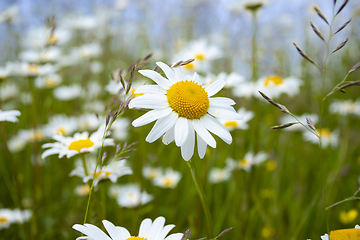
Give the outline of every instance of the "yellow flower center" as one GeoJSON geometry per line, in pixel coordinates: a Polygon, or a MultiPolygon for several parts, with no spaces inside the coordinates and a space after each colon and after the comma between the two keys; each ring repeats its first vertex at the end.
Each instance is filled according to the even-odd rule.
{"type": "Polygon", "coordinates": [[[245,159],[242,159],[239,164],[241,168],[244,168],[249,165],[249,161],[245,159]]]}
{"type": "Polygon", "coordinates": [[[319,130],[319,133],[322,137],[326,139],[330,139],[331,137],[331,133],[328,129],[324,128],[323,128],[319,130]]]}
{"type": "Polygon", "coordinates": [[[163,184],[165,187],[169,187],[174,185],[174,181],[173,183],[172,179],[168,178],[165,178],[163,182],[163,184]]]}
{"type": "Polygon", "coordinates": [[[45,79],[44,85],[47,87],[53,87],[57,85],[58,84],[57,81],[56,82],[53,78],[49,77],[45,79]]]}
{"type": "Polygon", "coordinates": [[[48,38],[47,42],[50,44],[55,44],[59,39],[60,38],[53,36],[55,35],[52,35],[48,38]]]}
{"type": "Polygon", "coordinates": [[[60,134],[64,136],[65,136],[67,131],[66,130],[64,127],[60,127],[56,129],[56,135],[60,135],[60,134]]]}
{"type": "Polygon", "coordinates": [[[8,222],[8,219],[5,217],[0,217],[0,226],[3,224],[8,222]]]}
{"type": "Polygon", "coordinates": [[[227,128],[231,128],[229,129],[233,128],[236,128],[238,125],[237,121],[228,121],[224,123],[224,126],[227,128]]]}
{"type": "Polygon", "coordinates": [[[31,132],[29,138],[31,139],[29,140],[33,142],[36,141],[40,141],[44,139],[44,135],[42,131],[38,130],[31,132]]]}
{"type": "Polygon", "coordinates": [[[32,73],[37,73],[38,71],[38,66],[36,65],[29,65],[28,67],[28,71],[32,73]]]}
{"type": "Polygon", "coordinates": [[[151,170],[149,173],[148,177],[150,180],[155,179],[158,174],[159,173],[155,170],[151,170]]]}
{"type": "Polygon", "coordinates": [[[193,70],[195,67],[193,63],[189,63],[184,66],[183,67],[188,70],[193,70]]]}
{"type": "Polygon", "coordinates": [[[332,240],[359,240],[360,238],[360,229],[356,229],[352,228],[354,229],[344,229],[331,231],[329,235],[329,239],[332,240]]]}
{"type": "Polygon", "coordinates": [[[347,110],[351,112],[354,112],[355,110],[356,104],[353,102],[349,102],[346,106],[347,110]]]}
{"type": "Polygon", "coordinates": [[[80,153],[81,149],[85,148],[89,148],[93,146],[94,144],[95,143],[91,141],[90,138],[85,139],[87,140],[78,140],[73,142],[69,145],[68,150],[74,150],[80,153]]]}
{"type": "Polygon", "coordinates": [[[206,58],[204,54],[200,53],[195,55],[195,59],[201,60],[205,60],[205,58],[206,58]]]}
{"type": "Polygon", "coordinates": [[[147,240],[147,238],[135,236],[130,236],[132,237],[125,239],[128,240],[147,240]]]}
{"type": "MultiPolygon", "coordinates": [[[[107,177],[112,173],[109,171],[98,171],[100,172],[96,172],[96,177],[94,178],[98,178],[102,173],[105,173],[106,178],[107,177]]],[[[91,176],[94,177],[94,173],[92,173],[91,176]]]]}
{"type": "Polygon", "coordinates": [[[281,77],[277,76],[269,76],[271,77],[267,77],[265,80],[265,81],[264,85],[267,86],[271,83],[276,84],[274,85],[279,85],[283,84],[283,79],[281,77]]]}
{"type": "Polygon", "coordinates": [[[339,217],[341,222],[344,224],[350,223],[354,221],[358,215],[358,211],[355,209],[351,209],[351,210],[347,212],[343,211],[341,211],[339,217]]]}
{"type": "Polygon", "coordinates": [[[207,113],[209,106],[209,100],[208,95],[204,88],[200,85],[192,81],[187,81],[180,81],[172,85],[167,92],[167,99],[169,104],[172,109],[182,117],[189,119],[199,119],[207,113]]]}
{"type": "Polygon", "coordinates": [[[89,185],[88,184],[84,184],[86,185],[79,186],[76,191],[78,195],[85,196],[83,195],[87,195],[89,194],[91,189],[89,185]]]}
{"type": "Polygon", "coordinates": [[[136,94],[134,93],[136,89],[137,88],[131,88],[130,91],[131,94],[134,98],[145,94],[142,93],[136,94]]]}

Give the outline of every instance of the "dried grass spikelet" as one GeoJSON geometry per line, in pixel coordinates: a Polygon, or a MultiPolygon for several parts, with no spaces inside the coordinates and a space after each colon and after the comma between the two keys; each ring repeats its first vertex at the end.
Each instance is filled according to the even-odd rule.
{"type": "Polygon", "coordinates": [[[311,20],[310,23],[310,24],[313,30],[319,38],[320,38],[325,42],[326,42],[324,38],[320,32],[317,28],[312,22],[311,20]]]}
{"type": "Polygon", "coordinates": [[[337,52],[339,50],[345,46],[349,39],[347,36],[343,41],[343,42],[338,45],[332,52],[333,53],[337,52]]]}
{"type": "Polygon", "coordinates": [[[272,126],[271,129],[282,129],[287,128],[293,125],[298,124],[298,122],[294,122],[285,124],[282,125],[272,126]]]}
{"type": "Polygon", "coordinates": [[[342,30],[351,22],[352,18],[351,18],[346,22],[338,29],[334,32],[334,35],[338,33],[342,30]]]}
{"type": "Polygon", "coordinates": [[[328,21],[321,11],[317,6],[314,6],[314,9],[320,18],[321,18],[329,25],[330,25],[328,21]]]}
{"type": "Polygon", "coordinates": [[[293,42],[293,43],[300,55],[311,63],[315,65],[316,65],[314,61],[301,50],[295,42],[293,42]]]}

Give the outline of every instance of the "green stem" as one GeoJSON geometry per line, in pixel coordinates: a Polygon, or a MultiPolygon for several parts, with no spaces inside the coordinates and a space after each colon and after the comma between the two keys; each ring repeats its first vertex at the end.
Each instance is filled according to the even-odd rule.
{"type": "Polygon", "coordinates": [[[189,160],[188,162],[187,160],[187,164],[190,169],[190,170],[195,186],[200,198],[204,212],[206,220],[206,223],[208,235],[208,239],[213,239],[213,226],[210,212],[208,204],[206,199],[205,194],[200,184],[196,174],[196,170],[195,165],[193,161],[189,160]]]}
{"type": "Polygon", "coordinates": [[[325,208],[325,210],[329,210],[329,209],[334,207],[344,202],[350,201],[353,200],[360,200],[360,197],[356,197],[357,193],[359,193],[360,190],[359,190],[355,192],[353,196],[350,197],[335,203],[325,208]]]}
{"type": "Polygon", "coordinates": [[[81,154],[83,167],[84,169],[85,175],[88,176],[89,174],[87,168],[85,154],[81,154]]]}

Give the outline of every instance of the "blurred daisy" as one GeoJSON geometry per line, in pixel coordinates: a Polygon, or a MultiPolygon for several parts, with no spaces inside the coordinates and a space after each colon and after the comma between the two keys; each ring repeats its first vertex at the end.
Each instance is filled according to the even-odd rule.
{"type": "MultiPolygon", "coordinates": [[[[306,125],[307,123],[306,118],[310,118],[315,126],[318,122],[318,116],[315,114],[305,113],[300,116],[296,116],[300,121],[306,125]]],[[[282,117],[280,119],[280,124],[282,125],[284,124],[296,122],[296,118],[295,120],[291,115],[285,114],[287,115],[282,115],[282,117]]],[[[283,129],[283,130],[290,131],[308,131],[300,124],[295,124],[291,126],[283,129]]]]}
{"type": "Polygon", "coordinates": [[[333,113],[334,114],[344,115],[353,114],[360,116],[360,99],[355,100],[357,101],[349,100],[338,100],[331,103],[329,107],[329,112],[333,113]]]}
{"type": "Polygon", "coordinates": [[[20,7],[16,4],[13,4],[5,9],[1,12],[0,13],[0,23],[2,23],[8,21],[12,22],[16,21],[20,19],[19,8],[20,7]]]}
{"type": "Polygon", "coordinates": [[[127,229],[123,227],[115,226],[110,222],[106,220],[102,221],[104,226],[108,233],[109,233],[110,237],[97,227],[91,224],[83,224],[85,225],[75,224],[72,228],[82,233],[87,236],[76,238],[79,239],[114,240],[181,240],[183,235],[182,233],[177,233],[167,236],[170,231],[176,226],[172,224],[165,226],[165,217],[158,217],[152,223],[152,220],[148,218],[143,220],[140,225],[139,233],[137,236],[131,235],[127,229]]]}
{"type": "Polygon", "coordinates": [[[247,123],[248,121],[252,119],[254,115],[252,111],[248,111],[244,108],[240,108],[238,111],[238,114],[244,118],[242,120],[232,119],[225,119],[221,120],[221,123],[230,131],[237,129],[247,130],[249,127],[247,123]]]}
{"type": "MultiPolygon", "coordinates": [[[[50,155],[59,154],[59,159],[66,155],[68,159],[69,158],[77,154],[88,152],[92,152],[102,146],[103,138],[105,131],[105,124],[102,124],[97,131],[91,134],[89,138],[89,132],[75,133],[73,137],[67,137],[60,135],[54,135],[53,139],[57,141],[53,143],[47,143],[42,146],[42,148],[50,148],[43,152],[42,157],[43,159],[50,155]]],[[[105,138],[104,141],[103,146],[110,146],[114,145],[114,140],[110,138],[105,138]]]]}
{"type": "MultiPolygon", "coordinates": [[[[280,96],[280,95],[284,93],[290,96],[293,96],[299,93],[302,82],[300,79],[293,77],[284,78],[284,79],[279,76],[275,75],[276,76],[269,76],[261,78],[257,81],[256,86],[255,86],[257,91],[259,91],[263,92],[268,96],[271,98],[276,98],[280,96]]],[[[261,97],[261,95],[257,93],[256,97],[261,97]]]]}
{"type": "Polygon", "coordinates": [[[326,234],[322,236],[321,237],[322,240],[345,240],[360,239],[360,226],[358,225],[356,225],[354,229],[343,229],[330,231],[330,234],[326,234]]]}
{"type": "Polygon", "coordinates": [[[78,123],[75,117],[69,117],[65,115],[55,115],[50,118],[49,123],[44,126],[44,132],[46,136],[51,137],[55,135],[61,135],[66,136],[72,133],[78,128],[78,123]]]}
{"type": "Polygon", "coordinates": [[[82,184],[84,185],[80,185],[76,186],[74,191],[76,195],[81,196],[85,196],[89,195],[89,194],[91,190],[90,186],[88,185],[90,184],[82,184]]]}
{"type": "Polygon", "coordinates": [[[120,93],[120,89],[121,90],[123,89],[122,85],[119,81],[110,79],[109,83],[105,86],[105,90],[111,94],[114,95],[116,95],[120,93]]]}
{"type": "Polygon", "coordinates": [[[13,63],[12,67],[13,69],[12,73],[16,76],[27,77],[45,75],[52,74],[58,70],[58,67],[50,64],[41,65],[26,63],[27,62],[23,62],[21,63],[13,63]]]}
{"type": "Polygon", "coordinates": [[[19,56],[22,61],[34,63],[39,63],[54,62],[59,60],[61,56],[61,50],[57,47],[49,47],[44,50],[28,50],[21,52],[19,56]]]}
{"type": "Polygon", "coordinates": [[[234,87],[241,83],[245,81],[244,77],[234,72],[230,74],[224,73],[226,72],[221,72],[221,73],[217,75],[217,76],[211,73],[208,73],[205,78],[200,81],[204,84],[210,84],[220,79],[224,80],[226,83],[224,87],[225,88],[229,88],[234,87]]]}
{"type": "Polygon", "coordinates": [[[70,16],[63,20],[62,24],[67,28],[75,30],[89,30],[93,29],[97,27],[99,23],[95,17],[90,15],[86,16],[72,15],[74,16],[70,16]]]}
{"type": "Polygon", "coordinates": [[[148,194],[146,191],[141,191],[139,185],[135,184],[129,184],[125,185],[114,185],[110,186],[109,191],[109,195],[117,199],[117,202],[120,206],[130,208],[136,207],[140,205],[143,205],[149,202],[154,199],[153,195],[148,194]]]}
{"type": "Polygon", "coordinates": [[[165,171],[160,171],[160,172],[152,181],[155,186],[158,186],[164,188],[175,188],[181,178],[182,174],[180,172],[176,171],[175,171],[169,167],[164,170],[165,171]]]}
{"type": "Polygon", "coordinates": [[[61,101],[68,101],[73,100],[81,96],[81,86],[76,84],[74,84],[70,86],[62,86],[55,89],[54,88],[53,94],[55,98],[61,101]]]}
{"type": "MultiPolygon", "coordinates": [[[[5,79],[11,76],[13,68],[11,63],[7,63],[4,67],[0,67],[0,80],[3,79],[5,79]]],[[[2,88],[6,86],[7,85],[2,85],[2,88]]],[[[2,96],[1,97],[2,99],[2,96]]]]}
{"type": "MultiPolygon", "coordinates": [[[[338,146],[339,138],[339,131],[336,130],[332,132],[328,129],[327,128],[323,128],[321,129],[317,129],[317,131],[322,137],[322,147],[325,148],[329,146],[333,147],[337,147],[338,146]]],[[[319,144],[319,138],[312,133],[308,131],[305,131],[303,134],[303,139],[306,141],[308,141],[315,144],[319,144]]]]}
{"type": "Polygon", "coordinates": [[[80,130],[83,131],[90,131],[94,130],[99,127],[100,124],[102,123],[103,119],[99,117],[95,114],[84,114],[77,118],[77,121],[79,125],[80,130]]]}
{"type": "Polygon", "coordinates": [[[218,183],[228,181],[231,176],[231,171],[227,168],[217,168],[215,167],[211,169],[209,173],[208,179],[210,183],[218,183]]]}
{"type": "Polygon", "coordinates": [[[161,169],[160,167],[156,167],[144,166],[142,170],[142,173],[145,178],[150,180],[154,180],[155,178],[161,174],[161,169]]]}
{"type": "Polygon", "coordinates": [[[196,40],[189,42],[189,44],[174,57],[174,63],[180,61],[180,60],[195,59],[193,62],[182,67],[186,71],[194,72],[195,71],[199,71],[206,72],[210,70],[211,64],[212,61],[221,57],[222,57],[223,53],[217,45],[212,45],[208,43],[206,39],[199,39],[201,40],[196,40]]]}
{"type": "Polygon", "coordinates": [[[172,68],[161,62],[156,63],[164,72],[168,79],[164,78],[157,72],[150,70],[139,70],[141,74],[153,80],[158,85],[146,85],[138,87],[135,93],[144,93],[144,95],[132,99],[129,104],[129,108],[144,108],[153,109],[132,122],[133,127],[142,126],[157,120],[154,126],[146,138],[146,142],[153,142],[162,136],[164,144],[168,144],[175,140],[175,144],[181,148],[181,152],[183,159],[188,160],[193,156],[195,143],[195,132],[197,136],[198,151],[200,158],[204,157],[207,145],[215,148],[217,143],[209,131],[217,135],[228,144],[232,143],[232,138],[228,130],[220,123],[218,119],[241,119],[238,113],[231,107],[236,103],[232,100],[224,97],[210,98],[223,88],[225,81],[220,80],[216,81],[212,84],[201,86],[198,82],[199,76],[195,73],[192,77],[184,75],[183,71],[179,68],[172,68]]]}
{"type": "Polygon", "coordinates": [[[73,48],[72,51],[71,55],[77,55],[81,58],[85,59],[94,58],[98,56],[102,53],[102,49],[100,44],[98,43],[92,43],[90,44],[86,44],[80,47],[73,48]]]}
{"type": "Polygon", "coordinates": [[[41,89],[46,88],[52,88],[57,86],[62,82],[62,78],[60,75],[56,74],[49,74],[51,75],[41,76],[37,77],[35,80],[35,86],[41,89]]]}
{"type": "Polygon", "coordinates": [[[21,115],[20,111],[16,110],[2,111],[0,108],[0,121],[1,121],[17,122],[18,121],[17,116],[20,116],[21,115]]]}
{"type": "Polygon", "coordinates": [[[23,223],[31,218],[32,214],[32,211],[30,210],[25,210],[13,209],[15,210],[8,209],[4,208],[6,209],[0,209],[0,230],[6,228],[8,228],[11,224],[16,223],[23,223]]]}
{"type": "Polygon", "coordinates": [[[234,87],[232,91],[232,94],[237,97],[241,97],[248,98],[255,96],[258,94],[256,85],[252,82],[248,81],[243,81],[245,82],[241,82],[235,86],[234,87]]]}
{"type": "Polygon", "coordinates": [[[239,160],[236,161],[230,158],[226,159],[226,163],[227,167],[228,168],[232,170],[237,169],[242,169],[246,171],[246,172],[250,172],[252,167],[252,166],[257,165],[261,163],[267,159],[267,154],[262,151],[255,154],[252,152],[250,152],[246,153],[243,159],[239,160]]]}
{"type": "Polygon", "coordinates": [[[30,28],[25,34],[25,36],[22,43],[24,49],[43,49],[48,46],[50,45],[54,45],[56,44],[57,46],[65,44],[71,39],[71,34],[70,30],[63,28],[57,26],[54,31],[50,28],[44,27],[30,28]]]}
{"type": "Polygon", "coordinates": [[[127,166],[126,160],[114,161],[105,166],[100,167],[98,166],[96,173],[94,172],[96,167],[96,159],[92,158],[87,160],[86,165],[87,163],[87,169],[88,175],[86,175],[83,164],[81,159],[76,160],[76,169],[72,170],[69,176],[77,176],[83,179],[84,184],[85,183],[94,178],[95,175],[97,181],[94,183],[96,184],[100,181],[109,179],[111,182],[116,183],[117,179],[122,176],[132,174],[131,168],[127,166]]]}
{"type": "Polygon", "coordinates": [[[127,118],[120,117],[112,124],[110,129],[112,134],[111,136],[115,139],[119,140],[123,140],[127,139],[130,122],[131,121],[127,118]]]}

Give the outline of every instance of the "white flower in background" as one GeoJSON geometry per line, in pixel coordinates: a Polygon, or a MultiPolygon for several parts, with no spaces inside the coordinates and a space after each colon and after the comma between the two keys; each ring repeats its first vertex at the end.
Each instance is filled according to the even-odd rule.
{"type": "Polygon", "coordinates": [[[0,230],[6,228],[8,228],[11,224],[18,223],[23,223],[31,218],[32,214],[32,211],[30,210],[25,210],[15,209],[13,210],[5,208],[4,209],[0,209],[0,230]]]}
{"type": "MultiPolygon", "coordinates": [[[[3,67],[0,67],[0,80],[5,79],[11,76],[12,72],[13,69],[12,64],[13,63],[9,62],[3,67]]],[[[2,88],[4,87],[2,84],[2,88]]]]}
{"type": "Polygon", "coordinates": [[[134,234],[130,234],[128,230],[123,227],[115,226],[110,222],[106,220],[102,221],[104,226],[108,233],[109,233],[110,237],[97,227],[91,224],[83,224],[85,225],[76,224],[72,227],[76,230],[82,233],[87,236],[76,238],[79,239],[85,239],[94,240],[92,239],[101,240],[181,240],[184,234],[180,233],[177,233],[167,236],[170,231],[176,226],[172,224],[165,226],[165,217],[158,217],[152,223],[152,220],[148,218],[143,220],[140,225],[139,233],[136,237],[134,234]]]}
{"type": "Polygon", "coordinates": [[[197,136],[198,151],[200,158],[204,157],[208,145],[214,149],[216,146],[216,141],[209,131],[217,135],[228,144],[232,143],[232,138],[228,130],[220,123],[218,119],[239,119],[241,118],[233,108],[235,102],[231,99],[222,97],[210,98],[222,89],[226,82],[221,80],[216,81],[212,84],[201,86],[198,82],[199,76],[195,73],[192,77],[185,76],[181,68],[171,68],[167,65],[161,62],[156,63],[164,72],[167,78],[162,77],[159,73],[151,70],[139,70],[141,74],[153,80],[158,85],[146,85],[138,87],[134,94],[142,93],[145,94],[131,100],[129,104],[129,108],[144,108],[153,109],[132,122],[133,127],[137,127],[145,125],[151,122],[156,121],[154,126],[146,138],[146,141],[152,143],[163,135],[163,143],[168,144],[175,140],[175,144],[181,148],[181,153],[184,160],[188,160],[193,156],[195,143],[195,132],[197,136]]]}
{"type": "Polygon", "coordinates": [[[41,65],[26,63],[27,62],[22,62],[20,63],[13,63],[11,67],[12,67],[12,74],[16,76],[27,77],[46,75],[55,73],[58,69],[58,67],[50,64],[41,65]]]}
{"type": "Polygon", "coordinates": [[[111,137],[112,136],[115,139],[119,140],[123,140],[127,139],[130,122],[129,118],[119,117],[112,125],[110,129],[112,133],[111,137]]]}
{"type": "Polygon", "coordinates": [[[62,83],[62,78],[60,75],[56,74],[49,74],[51,75],[46,75],[37,77],[35,80],[35,85],[36,87],[41,89],[46,88],[52,88],[57,86],[62,83]]]}
{"type": "Polygon", "coordinates": [[[247,130],[249,127],[247,123],[250,120],[254,117],[254,113],[252,111],[248,111],[244,108],[241,108],[237,111],[239,115],[243,117],[243,119],[242,120],[232,119],[225,119],[221,120],[221,123],[230,131],[237,129],[247,130]]]}
{"type": "Polygon", "coordinates": [[[82,88],[81,87],[80,85],[74,84],[70,86],[62,86],[55,89],[54,88],[53,94],[55,98],[61,101],[68,101],[73,100],[79,97],[80,97],[82,88]]]}
{"type": "Polygon", "coordinates": [[[360,237],[360,226],[358,225],[356,225],[354,229],[342,229],[330,231],[330,234],[326,234],[322,236],[321,237],[322,240],[328,240],[332,239],[337,240],[344,240],[359,239],[360,237]]]}
{"type": "Polygon", "coordinates": [[[65,44],[70,40],[72,35],[70,31],[68,29],[62,28],[57,26],[53,32],[51,28],[44,27],[30,28],[26,33],[22,43],[24,49],[37,49],[41,50],[48,46],[49,45],[54,45],[59,46],[65,44]]]}
{"type": "Polygon", "coordinates": [[[0,90],[0,97],[2,101],[6,101],[7,100],[18,96],[19,92],[18,86],[14,83],[12,82],[10,83],[2,83],[0,90]]]}
{"type": "Polygon", "coordinates": [[[86,114],[79,116],[77,120],[81,131],[90,131],[94,130],[100,126],[100,124],[105,120],[101,117],[99,117],[95,114],[86,114]]]}
{"type": "Polygon", "coordinates": [[[105,109],[106,103],[100,100],[92,100],[94,101],[89,101],[85,103],[84,103],[83,107],[84,111],[91,112],[93,112],[102,115],[107,113],[103,112],[107,109],[105,109]]]}
{"type": "Polygon", "coordinates": [[[130,208],[136,207],[140,205],[143,205],[149,202],[154,199],[153,195],[148,194],[146,191],[141,191],[139,185],[135,184],[127,184],[125,185],[114,185],[110,186],[109,191],[109,195],[112,197],[117,199],[117,202],[120,206],[130,208]]]}
{"type": "Polygon", "coordinates": [[[151,180],[155,179],[156,177],[160,175],[161,171],[161,168],[159,167],[144,166],[142,170],[142,173],[145,178],[151,180]]]}
{"type": "Polygon", "coordinates": [[[13,22],[17,22],[20,18],[19,11],[19,6],[17,4],[13,4],[5,9],[1,12],[0,13],[0,24],[7,21],[13,22]]]}
{"type": "Polygon", "coordinates": [[[65,115],[55,115],[50,118],[49,123],[44,126],[44,132],[46,136],[51,137],[55,135],[59,135],[66,136],[72,133],[77,129],[78,129],[78,123],[75,117],[69,117],[65,115]]]}
{"type": "MultiPolygon", "coordinates": [[[[90,186],[88,185],[90,184],[82,184],[84,185],[80,185],[76,186],[74,191],[76,195],[81,196],[85,196],[89,195],[89,194],[91,190],[90,186]]],[[[96,190],[96,188],[92,189],[95,190],[96,190]]]]}
{"type": "Polygon", "coordinates": [[[63,54],[57,63],[57,64],[62,67],[69,67],[74,66],[79,64],[81,60],[81,56],[79,55],[78,51],[72,51],[64,56],[63,54]]]}
{"type": "Polygon", "coordinates": [[[226,159],[226,167],[231,170],[237,169],[241,169],[247,171],[245,172],[250,172],[252,167],[253,166],[257,165],[263,162],[268,158],[266,153],[262,151],[261,151],[256,154],[250,151],[251,152],[246,153],[243,159],[239,160],[234,160],[230,158],[226,159]]]}
{"type": "Polygon", "coordinates": [[[102,48],[100,44],[101,43],[92,43],[90,44],[86,44],[79,47],[76,47],[72,49],[72,53],[70,55],[75,54],[73,55],[77,55],[81,58],[87,59],[90,58],[94,58],[98,56],[102,53],[102,48]]]}
{"type": "Polygon", "coordinates": [[[97,74],[103,71],[103,63],[98,61],[92,61],[89,66],[91,72],[95,74],[97,74]]]}
{"type": "Polygon", "coordinates": [[[333,113],[334,114],[344,115],[353,114],[360,116],[360,99],[355,100],[357,101],[349,100],[337,100],[331,103],[329,107],[329,112],[333,113]]]}
{"type": "MultiPolygon", "coordinates": [[[[315,114],[305,113],[300,116],[296,116],[303,124],[307,125],[307,123],[306,118],[310,118],[315,126],[318,122],[318,116],[315,114]]],[[[293,117],[287,114],[284,114],[280,119],[280,125],[286,124],[289,123],[298,122],[293,117]]],[[[305,127],[300,124],[295,124],[291,126],[283,129],[283,130],[290,131],[308,131],[305,127]]]]}
{"type": "Polygon", "coordinates": [[[90,158],[86,160],[86,162],[88,175],[86,175],[84,167],[81,159],[76,160],[76,166],[74,170],[72,170],[69,176],[77,176],[83,179],[84,184],[85,183],[94,178],[95,175],[97,181],[94,183],[96,184],[100,181],[109,179],[111,182],[116,183],[118,178],[122,176],[132,174],[131,168],[127,166],[127,160],[113,161],[106,165],[102,167],[98,166],[95,174],[96,162],[97,162],[95,158],[90,158]]]}
{"type": "Polygon", "coordinates": [[[105,90],[109,92],[112,95],[116,95],[120,93],[120,89],[121,90],[123,89],[122,85],[119,81],[110,79],[109,83],[105,86],[105,90]]]}
{"type": "MultiPolygon", "coordinates": [[[[325,128],[321,128],[323,129],[317,129],[317,131],[322,137],[322,147],[325,148],[329,146],[333,147],[337,147],[339,142],[339,132],[338,130],[334,130],[332,133],[329,129],[325,128]]],[[[312,133],[308,131],[305,131],[303,134],[303,139],[306,141],[308,141],[315,144],[319,144],[319,138],[312,133]]]]}
{"type": "Polygon", "coordinates": [[[17,116],[20,116],[21,115],[20,111],[16,110],[2,111],[0,108],[0,121],[1,121],[17,122],[18,121],[17,116]]]}
{"type": "Polygon", "coordinates": [[[224,87],[225,88],[231,88],[236,86],[240,84],[245,81],[244,77],[234,72],[228,74],[224,72],[219,73],[217,76],[211,73],[208,73],[204,79],[203,77],[202,83],[204,84],[208,83],[209,84],[214,82],[220,79],[224,80],[226,83],[224,87]]]}
{"type": "Polygon", "coordinates": [[[169,167],[164,170],[165,171],[160,171],[160,172],[152,181],[152,183],[156,186],[164,188],[175,188],[180,180],[182,175],[180,172],[174,170],[169,167]]]}
{"type": "Polygon", "coordinates": [[[19,152],[23,150],[27,144],[28,143],[28,139],[25,139],[20,136],[20,134],[17,134],[13,136],[8,140],[8,146],[11,152],[19,152]]]}
{"type": "Polygon", "coordinates": [[[44,140],[44,132],[42,128],[41,127],[37,129],[35,129],[19,130],[17,134],[13,136],[9,139],[8,144],[9,149],[13,152],[19,152],[24,149],[27,144],[31,142],[38,142],[44,140]]]}
{"type": "MultiPolygon", "coordinates": [[[[42,157],[43,159],[50,155],[59,154],[59,159],[66,155],[68,159],[73,156],[81,153],[92,152],[102,146],[103,135],[104,135],[106,129],[105,124],[102,124],[97,131],[93,133],[89,136],[89,132],[75,133],[73,137],[67,137],[60,135],[54,135],[53,139],[57,141],[53,143],[47,143],[42,146],[42,148],[50,148],[43,152],[42,157]]],[[[110,138],[105,138],[103,146],[114,146],[114,140],[110,138]]]]}
{"type": "Polygon", "coordinates": [[[248,98],[259,95],[258,94],[256,84],[252,83],[254,82],[247,81],[243,81],[245,82],[241,82],[235,86],[234,87],[232,90],[232,94],[237,97],[241,97],[248,98]]]}
{"type": "Polygon", "coordinates": [[[231,171],[227,167],[223,168],[219,168],[213,167],[215,168],[210,169],[208,179],[210,183],[218,183],[228,181],[231,176],[231,171]]]}
{"type": "Polygon", "coordinates": [[[44,50],[28,50],[21,52],[19,56],[22,61],[34,63],[38,63],[55,62],[59,60],[61,56],[61,50],[57,47],[49,47],[44,50]]]}
{"type": "Polygon", "coordinates": [[[184,71],[192,72],[199,71],[203,72],[207,72],[210,70],[212,61],[221,58],[223,54],[222,50],[218,46],[213,44],[209,44],[206,39],[194,40],[188,43],[174,58],[174,63],[182,60],[182,61],[190,59],[194,59],[196,60],[182,67],[184,71]]]}
{"type": "Polygon", "coordinates": [[[66,17],[68,18],[63,19],[63,21],[62,23],[66,28],[76,30],[90,30],[96,28],[99,24],[98,20],[93,16],[86,16],[75,15],[71,16],[66,17]]]}
{"type": "MultiPolygon", "coordinates": [[[[257,81],[256,86],[255,86],[257,91],[260,91],[264,93],[271,98],[278,98],[282,93],[286,94],[290,96],[293,96],[299,93],[302,82],[300,79],[294,77],[282,78],[279,76],[275,75],[273,76],[269,76],[261,78],[257,81]]],[[[260,98],[263,97],[259,94],[255,95],[260,98]]]]}

